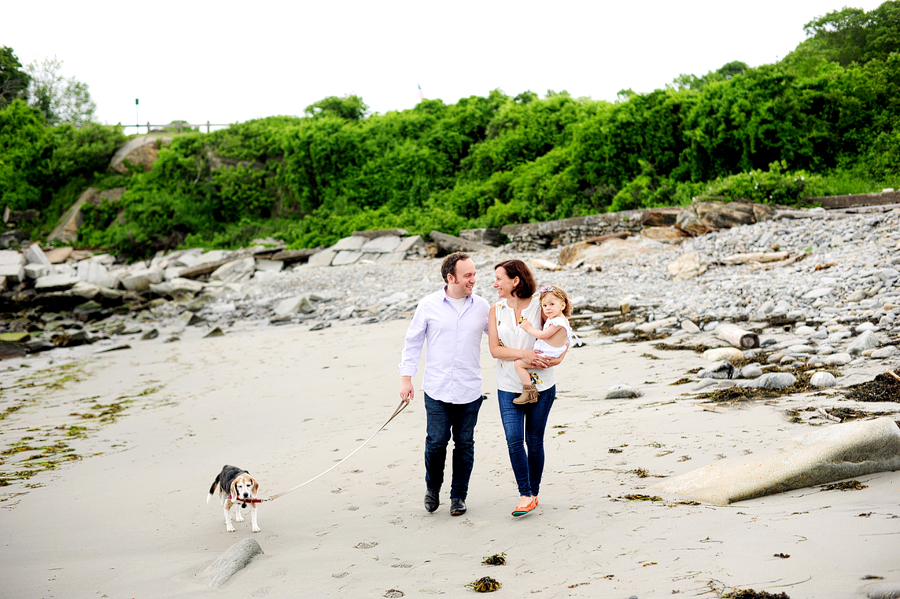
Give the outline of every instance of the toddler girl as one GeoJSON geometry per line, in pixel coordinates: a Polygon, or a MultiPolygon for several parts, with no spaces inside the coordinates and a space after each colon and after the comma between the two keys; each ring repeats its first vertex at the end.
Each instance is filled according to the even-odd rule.
{"type": "MultiPolygon", "coordinates": [[[[566,294],[561,288],[550,286],[540,287],[540,300],[544,323],[542,331],[536,328],[526,320],[521,323],[520,327],[528,333],[537,338],[533,350],[540,352],[542,357],[556,358],[565,352],[573,334],[571,327],[566,317],[571,315],[571,307],[566,294]]],[[[532,377],[534,376],[528,369],[528,364],[518,358],[514,363],[519,378],[523,385],[523,393],[514,399],[513,403],[519,405],[537,402],[538,394],[532,377]]]]}

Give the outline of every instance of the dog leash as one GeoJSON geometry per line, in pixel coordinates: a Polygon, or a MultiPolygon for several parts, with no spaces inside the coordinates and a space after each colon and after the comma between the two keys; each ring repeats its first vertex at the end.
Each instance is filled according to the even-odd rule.
{"type": "Polygon", "coordinates": [[[395,418],[399,414],[405,409],[409,402],[401,400],[400,404],[388,420],[371,436],[352,452],[344,458],[323,472],[312,478],[294,487],[276,494],[264,499],[258,499],[238,500],[237,503],[260,503],[274,500],[298,489],[314,481],[342,464],[365,446],[395,418]]]}

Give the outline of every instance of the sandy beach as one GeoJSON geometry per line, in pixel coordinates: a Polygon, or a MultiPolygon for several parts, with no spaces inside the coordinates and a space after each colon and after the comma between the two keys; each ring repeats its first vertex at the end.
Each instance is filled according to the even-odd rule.
{"type": "MultiPolygon", "coordinates": [[[[559,392],[546,435],[547,462],[539,509],[522,519],[509,516],[518,499],[496,405],[494,363],[483,343],[484,403],[476,430],[476,462],[465,516],[450,517],[448,487],[436,514],[423,510],[425,417],[418,373],[415,401],[367,446],[335,470],[299,490],[259,507],[260,534],[251,534],[249,518],[227,534],[218,500],[205,503],[208,487],[224,463],[248,469],[260,482],[264,498],[314,477],[354,450],[389,417],[399,402],[397,367],[407,320],[367,325],[340,323],[315,333],[300,325],[260,328],[248,322],[216,338],[202,338],[202,328],[188,328],[177,343],[132,340],[130,349],[94,355],[94,345],[1,362],[0,433],[5,448],[21,440],[34,447],[63,440],[80,458],[0,488],[0,596],[12,598],[91,597],[379,597],[469,596],[466,584],[488,575],[502,583],[501,596],[602,597],[719,596],[734,587],[807,598],[864,596],[870,584],[900,581],[900,477],[890,471],[858,478],[867,488],[843,492],[809,488],[725,506],[678,504],[684,498],[664,496],[661,501],[627,500],[628,495],[659,495],[651,487],[663,477],[684,473],[721,459],[765,452],[813,428],[789,422],[786,409],[835,404],[831,394],[801,395],[733,406],[705,404],[685,385],[670,385],[705,362],[691,351],[659,351],[649,343],[594,345],[573,349],[558,370],[559,392]],[[217,591],[208,587],[201,572],[234,543],[252,536],[265,551],[217,591]],[[606,389],[621,379],[645,392],[637,399],[604,400],[606,389]],[[483,558],[505,552],[506,566],[482,566],[483,558]],[[78,414],[116,412],[109,423],[78,414]]],[[[5,454],[5,469],[19,457],[5,454]]]]}

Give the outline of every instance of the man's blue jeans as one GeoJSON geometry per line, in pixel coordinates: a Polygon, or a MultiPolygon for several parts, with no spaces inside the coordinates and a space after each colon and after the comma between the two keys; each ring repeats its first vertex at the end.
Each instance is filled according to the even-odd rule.
{"type": "Polygon", "coordinates": [[[479,410],[483,401],[481,397],[467,404],[454,404],[442,402],[431,398],[426,392],[424,399],[427,417],[427,430],[425,450],[426,484],[428,489],[439,492],[444,480],[444,469],[448,443],[453,438],[451,498],[466,499],[469,482],[474,463],[474,432],[479,410]]]}
{"type": "Polygon", "coordinates": [[[500,413],[506,437],[511,464],[521,496],[538,496],[544,464],[544,453],[543,440],[549,414],[555,399],[556,387],[541,391],[537,402],[517,406],[511,402],[520,394],[498,390],[498,396],[500,413]]]}

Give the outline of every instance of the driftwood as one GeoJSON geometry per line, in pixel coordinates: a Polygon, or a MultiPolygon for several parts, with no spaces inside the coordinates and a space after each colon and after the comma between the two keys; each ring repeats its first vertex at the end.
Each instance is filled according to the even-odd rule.
{"type": "Polygon", "coordinates": [[[899,376],[892,371],[886,371],[886,375],[887,374],[892,377],[898,381],[900,381],[900,376],[899,376]]]}
{"type": "Polygon", "coordinates": [[[756,348],[760,346],[759,336],[755,333],[744,330],[734,325],[728,324],[721,324],[715,331],[717,337],[729,343],[733,346],[739,349],[747,349],[756,348]]]}
{"type": "Polygon", "coordinates": [[[784,260],[789,257],[789,252],[785,251],[783,252],[772,252],[766,253],[760,252],[737,254],[725,258],[721,260],[727,264],[741,264],[753,262],[760,263],[774,262],[784,260]]]}
{"type": "Polygon", "coordinates": [[[234,258],[230,258],[225,260],[201,264],[181,271],[178,277],[191,279],[210,274],[223,265],[236,259],[234,258]]]}
{"type": "Polygon", "coordinates": [[[817,411],[820,415],[828,419],[838,423],[842,422],[841,418],[834,416],[828,413],[822,408],[818,408],[817,411]]]}
{"type": "Polygon", "coordinates": [[[802,260],[807,256],[804,254],[799,254],[782,261],[767,263],[754,263],[749,266],[749,271],[764,270],[769,270],[778,267],[786,266],[802,260]]]}

